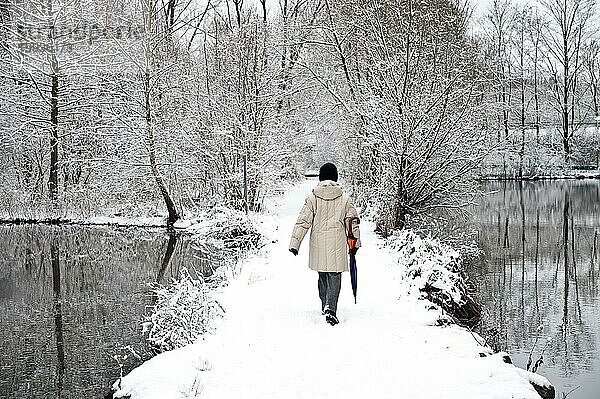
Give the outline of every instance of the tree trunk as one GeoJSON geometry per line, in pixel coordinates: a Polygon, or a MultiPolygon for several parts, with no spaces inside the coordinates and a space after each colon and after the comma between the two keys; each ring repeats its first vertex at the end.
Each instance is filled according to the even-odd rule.
{"type": "Polygon", "coordinates": [[[50,199],[55,200],[58,195],[58,122],[59,108],[58,104],[59,84],[59,67],[56,48],[55,37],[55,32],[52,0],[48,0],[47,4],[48,8],[48,19],[49,39],[51,78],[50,120],[51,125],[50,130],[50,145],[51,149],[49,179],[49,185],[50,199]]]}
{"type": "Polygon", "coordinates": [[[147,30],[145,81],[144,81],[146,133],[149,150],[149,157],[151,170],[168,211],[168,226],[171,227],[180,217],[166,187],[157,165],[156,158],[156,148],[154,134],[154,129],[152,115],[151,92],[151,68],[153,47],[151,38],[153,33],[153,7],[152,0],[148,0],[147,30]]]}
{"type": "Polygon", "coordinates": [[[598,96],[598,89],[597,85],[595,81],[593,81],[592,86],[592,94],[593,100],[594,114],[596,122],[599,115],[598,96]]]}
{"type": "Polygon", "coordinates": [[[565,27],[563,30],[563,46],[562,50],[563,64],[563,76],[562,120],[562,137],[564,156],[565,163],[568,163],[570,159],[570,135],[569,112],[569,90],[571,75],[570,77],[569,61],[568,33],[564,31],[565,27]]]}
{"type": "Polygon", "coordinates": [[[282,22],[283,26],[282,39],[283,44],[281,54],[281,70],[282,78],[280,84],[280,97],[277,103],[277,114],[280,115],[285,99],[285,93],[287,89],[288,73],[288,62],[287,58],[289,44],[288,43],[288,0],[284,0],[281,6],[282,10],[282,22]]]}
{"type": "Polygon", "coordinates": [[[540,126],[540,111],[539,104],[538,81],[538,65],[537,67],[538,59],[538,45],[536,41],[535,55],[534,70],[534,95],[535,117],[536,140],[536,144],[539,144],[540,126]]]}
{"type": "Polygon", "coordinates": [[[569,66],[567,41],[565,36],[563,49],[564,51],[564,66],[563,70],[564,74],[563,88],[562,119],[562,129],[563,127],[562,137],[564,156],[565,163],[568,163],[570,158],[570,139],[569,112],[569,85],[568,83],[570,78],[569,73],[569,66]]]}
{"type": "Polygon", "coordinates": [[[243,0],[233,0],[235,6],[236,12],[236,17],[238,28],[239,30],[241,27],[241,14],[242,10],[243,0]]]}
{"type": "Polygon", "coordinates": [[[582,38],[583,29],[579,28],[577,34],[575,56],[575,60],[573,68],[572,84],[569,84],[571,90],[570,109],[570,129],[572,135],[574,131],[575,103],[577,93],[576,93],[578,82],[579,60],[579,56],[582,38]]]}
{"type": "Polygon", "coordinates": [[[519,178],[522,179],[523,175],[523,169],[525,146],[525,82],[524,59],[525,46],[524,33],[524,26],[522,26],[521,29],[520,57],[520,78],[521,82],[520,93],[520,109],[521,113],[520,117],[521,131],[521,144],[519,152],[519,178]]]}
{"type": "Polygon", "coordinates": [[[50,161],[49,188],[51,200],[55,200],[58,195],[58,127],[58,95],[59,83],[58,76],[54,75],[52,76],[51,97],[51,104],[50,120],[51,124],[50,145],[51,148],[50,161]]]}
{"type": "Polygon", "coordinates": [[[151,169],[159,190],[165,202],[165,204],[168,210],[168,226],[172,226],[180,217],[167,189],[157,166],[154,132],[151,110],[150,93],[150,71],[146,70],[146,77],[145,86],[146,90],[145,94],[146,128],[147,137],[149,148],[149,157],[151,169]]]}
{"type": "Polygon", "coordinates": [[[266,0],[260,0],[262,12],[263,14],[263,21],[266,25],[267,19],[267,13],[266,4],[266,0]]]}

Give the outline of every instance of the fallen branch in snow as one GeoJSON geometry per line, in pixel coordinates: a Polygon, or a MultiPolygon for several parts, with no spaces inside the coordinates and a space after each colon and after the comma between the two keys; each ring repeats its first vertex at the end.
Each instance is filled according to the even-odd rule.
{"type": "Polygon", "coordinates": [[[411,230],[403,230],[396,233],[388,241],[400,254],[399,262],[403,264],[406,268],[405,278],[409,279],[409,286],[411,290],[416,290],[421,298],[426,299],[439,306],[461,324],[473,327],[481,318],[481,306],[475,297],[475,288],[462,268],[462,262],[461,255],[450,247],[432,238],[422,238],[411,230]]]}

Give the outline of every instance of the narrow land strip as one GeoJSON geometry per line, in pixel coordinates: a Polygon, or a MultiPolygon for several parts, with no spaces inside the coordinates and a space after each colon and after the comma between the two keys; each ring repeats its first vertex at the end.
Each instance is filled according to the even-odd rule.
{"type": "Polygon", "coordinates": [[[224,291],[221,300],[227,314],[217,327],[215,334],[206,336],[200,342],[153,358],[116,383],[116,398],[168,398],[199,397],[213,399],[248,398],[434,398],[540,398],[533,387],[514,366],[503,362],[501,354],[492,355],[490,350],[481,346],[469,331],[457,326],[435,326],[441,312],[410,294],[398,255],[386,247],[367,221],[363,226],[363,246],[358,255],[359,279],[358,304],[354,305],[348,275],[344,277],[338,312],[341,324],[331,327],[320,313],[316,274],[307,268],[307,245],[302,245],[299,257],[293,257],[287,250],[289,235],[298,211],[314,182],[308,182],[297,186],[272,206],[272,215],[262,219],[264,230],[271,229],[275,242],[243,262],[240,274],[224,291]]]}

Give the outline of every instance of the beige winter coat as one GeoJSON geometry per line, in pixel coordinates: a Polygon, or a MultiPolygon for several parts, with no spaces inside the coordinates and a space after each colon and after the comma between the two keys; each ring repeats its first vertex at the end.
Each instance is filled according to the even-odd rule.
{"type": "MultiPolygon", "coordinates": [[[[345,222],[347,218],[358,217],[357,212],[349,196],[343,192],[337,182],[326,180],[320,182],[306,199],[293,230],[289,248],[298,250],[303,239],[307,232],[311,227],[309,250],[309,267],[313,270],[323,272],[339,272],[348,271],[348,248],[347,244],[345,222]]],[[[353,232],[358,241],[355,246],[360,247],[360,233],[357,219],[353,223],[353,232]]]]}

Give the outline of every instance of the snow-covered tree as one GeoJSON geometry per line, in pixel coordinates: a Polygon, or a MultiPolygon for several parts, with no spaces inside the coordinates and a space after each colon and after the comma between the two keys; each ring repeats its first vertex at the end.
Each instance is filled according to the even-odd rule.
{"type": "Polygon", "coordinates": [[[89,119],[84,117],[91,102],[88,96],[95,88],[93,80],[87,79],[93,71],[88,67],[97,56],[95,46],[88,43],[81,30],[90,16],[88,5],[83,1],[34,0],[24,1],[15,0],[0,3],[2,10],[1,20],[3,61],[0,70],[2,86],[6,91],[2,104],[2,130],[13,153],[11,158],[13,171],[16,176],[13,189],[19,188],[37,195],[45,193],[46,181],[50,198],[54,200],[58,197],[60,185],[77,184],[83,172],[77,159],[69,159],[69,152],[74,150],[71,140],[75,131],[82,132],[89,127],[89,119]]]}
{"type": "Polygon", "coordinates": [[[561,135],[563,151],[565,161],[569,162],[572,156],[572,139],[577,126],[575,122],[575,107],[579,99],[578,82],[582,74],[582,47],[590,33],[590,22],[593,15],[595,0],[540,0],[548,15],[548,24],[543,37],[548,50],[546,64],[553,80],[554,86],[554,105],[560,116],[560,126],[559,131],[561,135]]]}
{"type": "Polygon", "coordinates": [[[468,10],[464,4],[441,0],[435,3],[408,0],[404,1],[333,2],[326,0],[327,25],[323,35],[336,55],[341,89],[331,94],[346,103],[348,117],[346,138],[349,142],[346,166],[351,169],[352,179],[362,200],[372,203],[378,211],[379,228],[385,233],[391,229],[404,227],[408,216],[429,213],[438,208],[456,208],[464,203],[464,195],[471,190],[471,179],[481,158],[484,138],[478,131],[479,96],[482,89],[476,46],[467,37],[468,10]]]}

